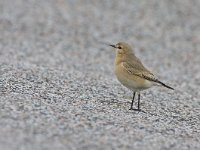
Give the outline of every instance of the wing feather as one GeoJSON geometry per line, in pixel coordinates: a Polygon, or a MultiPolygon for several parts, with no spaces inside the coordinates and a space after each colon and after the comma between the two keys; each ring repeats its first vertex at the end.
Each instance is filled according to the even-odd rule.
{"type": "Polygon", "coordinates": [[[131,64],[127,62],[123,62],[122,65],[125,70],[130,74],[135,75],[150,81],[157,82],[158,82],[158,78],[152,73],[144,67],[140,61],[139,62],[133,63],[131,63],[131,64]]]}

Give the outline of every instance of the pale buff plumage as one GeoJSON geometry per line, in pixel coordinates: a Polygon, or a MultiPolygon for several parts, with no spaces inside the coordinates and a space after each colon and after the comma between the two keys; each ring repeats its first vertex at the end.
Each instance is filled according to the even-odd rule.
{"type": "Polygon", "coordinates": [[[140,111],[140,91],[143,90],[147,89],[155,85],[161,85],[170,89],[174,89],[159,81],[158,79],[154,74],[144,67],[140,60],[136,57],[132,49],[127,43],[121,42],[115,45],[109,45],[113,47],[114,47],[116,51],[116,55],[114,67],[115,73],[117,78],[124,86],[133,91],[133,98],[131,106],[130,110],[131,109],[140,111]],[[138,93],[138,107],[137,109],[133,109],[133,105],[135,94],[137,91],[138,93]]]}

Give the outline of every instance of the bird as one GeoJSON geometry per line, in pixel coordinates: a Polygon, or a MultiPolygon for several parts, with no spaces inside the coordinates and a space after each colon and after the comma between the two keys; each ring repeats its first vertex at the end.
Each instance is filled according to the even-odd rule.
{"type": "Polygon", "coordinates": [[[133,95],[130,109],[129,110],[141,111],[140,106],[140,91],[142,91],[151,88],[151,87],[160,85],[169,89],[173,90],[175,89],[171,87],[160,81],[157,76],[156,76],[144,66],[140,60],[135,54],[132,48],[128,43],[124,42],[120,42],[116,44],[106,44],[108,45],[112,47],[113,47],[116,52],[116,54],[114,64],[114,71],[117,78],[122,85],[129,89],[133,92],[133,95]],[[136,109],[133,108],[134,101],[136,93],[138,93],[138,104],[136,109]]]}

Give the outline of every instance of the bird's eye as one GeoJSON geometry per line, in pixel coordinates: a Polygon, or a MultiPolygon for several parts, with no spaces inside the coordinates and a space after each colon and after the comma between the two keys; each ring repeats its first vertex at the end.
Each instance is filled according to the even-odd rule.
{"type": "Polygon", "coordinates": [[[122,49],[122,47],[120,46],[118,46],[118,49],[122,49]]]}

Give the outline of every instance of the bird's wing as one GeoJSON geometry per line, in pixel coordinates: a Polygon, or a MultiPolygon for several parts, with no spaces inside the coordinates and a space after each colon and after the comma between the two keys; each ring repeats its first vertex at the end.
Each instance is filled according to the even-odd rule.
{"type": "Polygon", "coordinates": [[[158,79],[155,75],[145,68],[139,59],[137,59],[137,60],[133,62],[133,61],[130,63],[126,62],[122,62],[122,67],[130,74],[135,75],[147,80],[158,83],[162,85],[167,88],[174,90],[175,89],[171,87],[158,80],[158,79]]]}
{"type": "Polygon", "coordinates": [[[143,64],[138,60],[136,61],[133,62],[133,61],[130,63],[126,62],[122,62],[122,67],[130,74],[135,75],[150,81],[157,82],[159,81],[157,77],[143,66],[143,64]]]}

